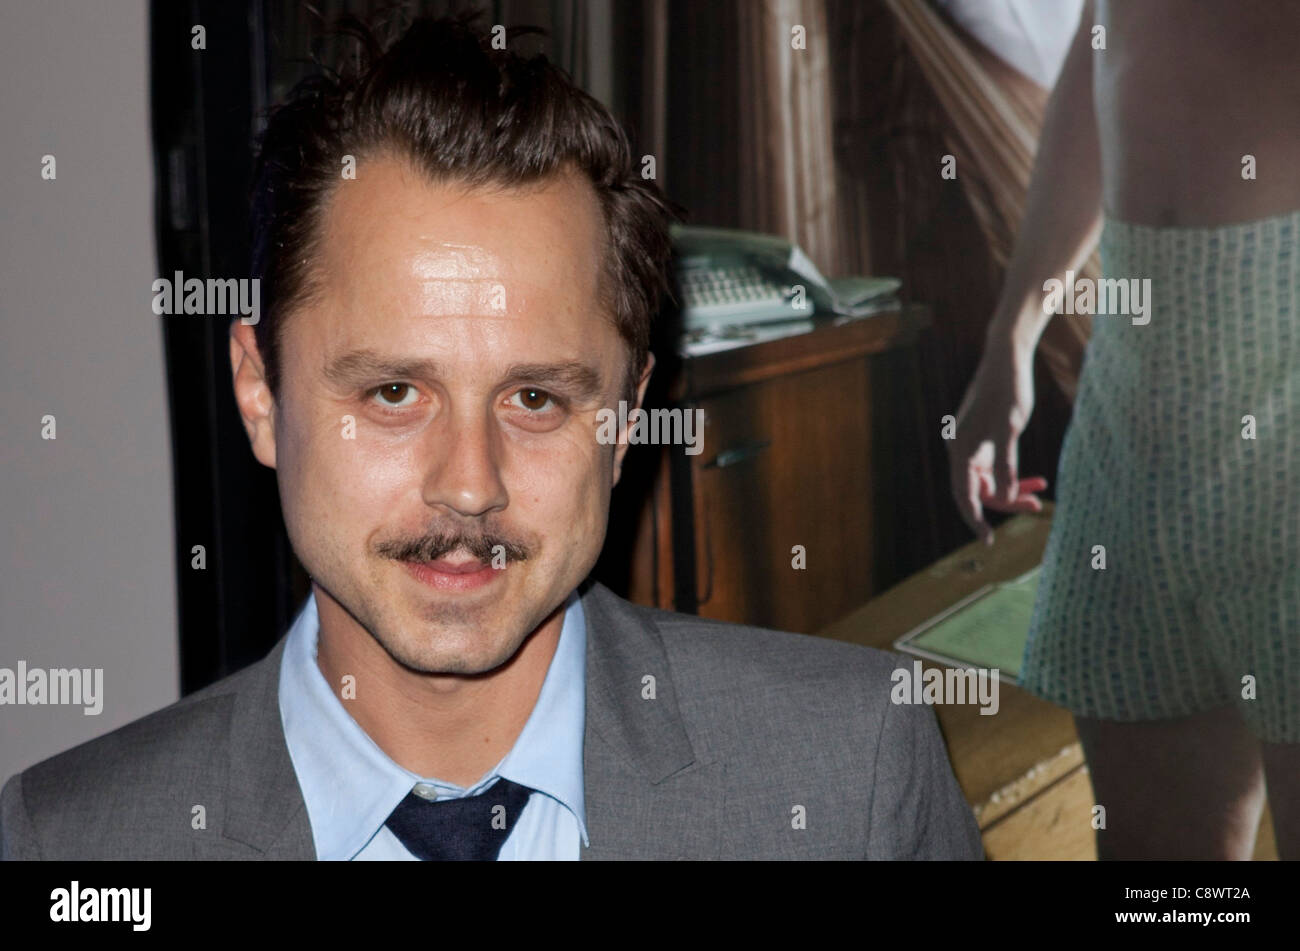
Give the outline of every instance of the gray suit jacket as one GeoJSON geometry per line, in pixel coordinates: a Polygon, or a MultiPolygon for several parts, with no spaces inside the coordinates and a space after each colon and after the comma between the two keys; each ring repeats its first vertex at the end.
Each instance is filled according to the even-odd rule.
{"type": "MultiPolygon", "coordinates": [[[[979,830],[954,778],[932,709],[890,703],[890,673],[903,661],[896,655],[818,638],[727,624],[634,606],[594,583],[582,593],[588,628],[584,771],[589,847],[582,847],[582,859],[982,859],[979,830]],[[655,699],[642,699],[646,674],[655,677],[655,699]]],[[[0,795],[0,856],[6,859],[315,859],[310,823],[284,738],[277,699],[283,638],[266,658],[152,715],[35,765],[10,779],[0,795]],[[205,806],[206,829],[191,829],[193,806],[205,806]]]]}

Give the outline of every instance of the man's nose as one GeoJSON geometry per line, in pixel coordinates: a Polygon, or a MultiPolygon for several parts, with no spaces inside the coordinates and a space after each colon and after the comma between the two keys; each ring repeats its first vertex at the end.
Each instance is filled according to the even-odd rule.
{"type": "Polygon", "coordinates": [[[501,458],[503,447],[499,433],[490,415],[481,411],[445,414],[441,425],[433,427],[428,450],[432,456],[423,488],[423,499],[432,507],[440,506],[466,517],[480,516],[505,507],[508,497],[501,475],[501,458]]]}

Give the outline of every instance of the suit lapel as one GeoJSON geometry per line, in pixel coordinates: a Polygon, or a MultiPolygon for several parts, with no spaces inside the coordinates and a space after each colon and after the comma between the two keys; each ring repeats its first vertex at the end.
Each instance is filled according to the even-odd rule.
{"type": "Polygon", "coordinates": [[[226,812],[222,833],[231,845],[246,847],[264,858],[314,860],[316,856],[308,815],[284,736],[279,707],[279,685],[281,661],[288,635],[284,636],[266,658],[249,668],[247,680],[234,695],[226,792],[226,812]]]}
{"type": "Polygon", "coordinates": [[[702,762],[697,757],[684,726],[663,643],[653,622],[599,584],[591,583],[582,595],[587,624],[586,729],[584,740],[584,787],[590,848],[582,848],[581,859],[646,859],[715,858],[719,853],[725,767],[720,761],[702,762]]]}

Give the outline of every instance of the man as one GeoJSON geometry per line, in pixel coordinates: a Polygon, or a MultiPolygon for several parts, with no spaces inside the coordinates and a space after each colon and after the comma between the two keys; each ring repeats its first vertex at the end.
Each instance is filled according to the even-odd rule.
{"type": "Polygon", "coordinates": [[[655,188],[640,179],[616,121],[548,64],[495,49],[463,19],[419,22],[354,80],[310,84],[270,120],[259,157],[255,241],[268,309],[256,329],[235,323],[230,348],[236,399],[256,458],[276,469],[289,537],[312,579],[312,596],[287,635],[264,660],[156,714],[28,770],[5,786],[1,819],[6,858],[612,859],[617,858],[981,858],[978,828],[956,784],[931,710],[889,702],[893,658],[882,652],[634,607],[586,579],[603,544],[611,488],[619,478],[627,442],[598,440],[598,411],[623,399],[638,405],[653,367],[646,341],[668,269],[668,209],[655,188]]]}
{"type": "MultiPolygon", "coordinates": [[[[1300,351],[1295,330],[1300,299],[1300,76],[1293,49],[1300,7],[1261,0],[1194,4],[1149,0],[1143,3],[1088,3],[1048,108],[1024,222],[981,363],[963,403],[951,452],[953,493],[970,527],[991,538],[982,509],[1033,510],[1042,480],[1017,479],[1016,444],[1033,408],[1032,355],[1047,319],[1044,297],[1087,258],[1100,228],[1103,274],[1130,293],[1097,312],[1057,478],[1057,505],[1023,666],[1024,687],[1073,711],[1105,823],[1096,833],[1101,858],[1250,858],[1267,791],[1280,856],[1300,859],[1300,498],[1293,484],[1300,451],[1300,351]]],[[[1065,286],[1072,297],[1091,289],[1065,286]]]]}

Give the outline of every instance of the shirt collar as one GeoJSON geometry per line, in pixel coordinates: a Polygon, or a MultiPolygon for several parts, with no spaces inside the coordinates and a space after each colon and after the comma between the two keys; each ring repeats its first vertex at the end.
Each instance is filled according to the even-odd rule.
{"type": "Polygon", "coordinates": [[[575,591],[567,598],[559,642],[534,708],[513,747],[491,772],[467,790],[437,779],[420,777],[392,761],[359,726],[327,683],[316,662],[319,621],[314,594],[310,596],[289,631],[280,672],[279,706],[285,737],[309,816],[319,860],[352,860],[381,828],[390,814],[417,782],[437,786],[441,794],[476,794],[501,776],[558,800],[575,816],[584,842],[589,844],[585,819],[583,744],[585,724],[585,686],[586,624],[581,600],[575,591]]]}

